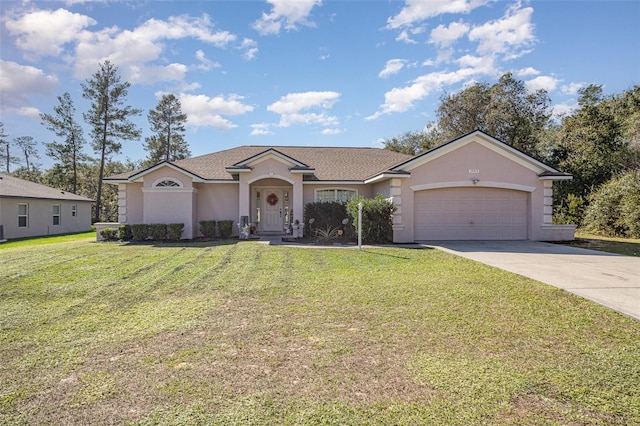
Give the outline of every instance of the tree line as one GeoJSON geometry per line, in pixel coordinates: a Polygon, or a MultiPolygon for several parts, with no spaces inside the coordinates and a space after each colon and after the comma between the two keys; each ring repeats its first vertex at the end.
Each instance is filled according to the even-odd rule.
{"type": "MultiPolygon", "coordinates": [[[[554,191],[555,223],[575,223],[599,233],[638,236],[624,222],[640,216],[640,86],[636,85],[620,94],[605,95],[601,85],[590,85],[580,89],[577,109],[559,117],[553,115],[550,98],[545,90],[529,91],[523,81],[515,79],[511,73],[506,73],[494,84],[478,82],[456,93],[442,95],[436,113],[436,120],[427,124],[423,130],[407,132],[383,141],[385,149],[413,155],[429,150],[478,129],[555,168],[573,175],[573,180],[557,182],[554,191]],[[623,188],[611,196],[611,187],[623,188]]],[[[117,189],[110,185],[103,186],[103,177],[157,164],[162,161],[173,161],[190,157],[190,152],[184,136],[187,117],[182,111],[179,100],[172,94],[163,95],[154,109],[147,113],[152,134],[142,142],[148,156],[143,161],[112,161],[112,155],[121,153],[122,142],[139,139],[142,131],[130,120],[143,112],[126,104],[130,82],[122,82],[115,65],[106,60],[91,78],[82,84],[82,96],[90,102],[90,108],[81,116],[90,129],[90,144],[95,158],[84,152],[86,142],[72,98],[68,92],[58,97],[58,104],[50,114],[41,114],[42,124],[56,136],[57,140],[46,144],[46,155],[54,160],[53,166],[45,171],[39,170],[37,144],[31,136],[19,136],[10,141],[0,122],[0,170],[23,178],[96,199],[93,221],[117,221],[117,189]],[[20,165],[11,173],[11,165],[20,165]]]]}
{"type": "Polygon", "coordinates": [[[190,152],[184,135],[187,116],[182,111],[180,101],[172,94],[163,94],[155,108],[147,112],[152,135],[145,138],[143,145],[147,152],[147,159],[137,162],[131,161],[121,162],[112,160],[112,156],[121,153],[123,141],[138,140],[141,136],[141,130],[130,120],[143,112],[127,104],[128,90],[132,84],[121,80],[117,66],[106,60],[93,75],[82,84],[82,96],[90,102],[89,109],[81,114],[83,119],[90,129],[90,145],[96,157],[92,157],[84,151],[87,144],[82,127],[77,119],[77,112],[70,94],[66,92],[57,98],[58,102],[51,113],[42,113],[40,117],[44,126],[55,135],[56,140],[45,144],[47,156],[54,160],[53,166],[44,172],[34,160],[41,158],[37,150],[37,142],[30,136],[20,136],[11,140],[0,122],[0,162],[3,172],[22,178],[85,196],[96,200],[93,210],[93,221],[117,221],[117,189],[110,185],[103,186],[104,177],[121,173],[143,167],[149,167],[162,161],[173,161],[190,157],[190,152]],[[11,165],[19,165],[16,169],[11,172],[11,165]]]}
{"type": "Polygon", "coordinates": [[[640,86],[636,85],[620,94],[605,95],[601,85],[590,85],[580,89],[577,108],[559,117],[552,115],[551,100],[545,90],[529,91],[524,82],[516,79],[507,72],[494,84],[476,83],[459,92],[441,95],[435,121],[428,123],[422,131],[411,131],[382,141],[386,149],[413,155],[429,150],[478,129],[535,158],[559,170],[573,175],[573,180],[556,182],[554,189],[554,222],[559,223],[575,223],[590,231],[602,234],[640,237],[640,218],[640,86]],[[612,187],[619,189],[612,195],[612,187]]]}

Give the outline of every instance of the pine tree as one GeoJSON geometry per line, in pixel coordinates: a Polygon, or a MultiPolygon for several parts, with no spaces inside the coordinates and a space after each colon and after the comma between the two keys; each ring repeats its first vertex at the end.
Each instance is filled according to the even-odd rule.
{"type": "Polygon", "coordinates": [[[60,183],[66,188],[74,193],[78,193],[78,165],[90,158],[85,154],[81,152],[85,141],[82,128],[75,120],[76,109],[69,93],[65,92],[62,96],[58,96],[59,105],[54,108],[54,115],[41,113],[42,124],[57,136],[64,139],[63,142],[52,142],[46,144],[46,155],[58,161],[62,169],[66,171],[71,170],[72,177],[60,183]]]}
{"type": "Polygon", "coordinates": [[[148,119],[152,130],[155,134],[149,137],[145,138],[145,148],[148,152],[148,157],[146,163],[149,167],[162,161],[172,161],[187,158],[191,155],[184,137],[185,125],[187,118],[186,114],[182,113],[180,101],[172,94],[164,94],[155,109],[148,112],[148,119]]]}
{"type": "Polygon", "coordinates": [[[106,60],[97,72],[83,86],[83,97],[91,101],[91,106],[88,112],[83,114],[85,121],[91,126],[92,146],[95,152],[100,154],[100,163],[96,198],[95,221],[100,221],[100,216],[102,188],[105,166],[105,161],[110,154],[116,154],[121,152],[121,140],[133,140],[141,137],[141,132],[134,123],[129,120],[132,116],[140,115],[141,111],[125,104],[130,82],[121,83],[118,68],[106,60]]]}

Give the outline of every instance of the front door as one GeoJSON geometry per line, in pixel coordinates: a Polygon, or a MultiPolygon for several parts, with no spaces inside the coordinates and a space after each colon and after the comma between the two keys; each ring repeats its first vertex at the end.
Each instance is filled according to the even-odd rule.
{"type": "Polygon", "coordinates": [[[283,210],[282,189],[268,189],[263,191],[264,195],[262,222],[262,230],[266,232],[283,232],[284,221],[283,217],[284,213],[283,210]]]}

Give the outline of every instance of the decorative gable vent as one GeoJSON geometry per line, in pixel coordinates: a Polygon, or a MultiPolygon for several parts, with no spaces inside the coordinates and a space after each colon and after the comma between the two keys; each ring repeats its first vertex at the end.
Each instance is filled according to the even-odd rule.
{"type": "Polygon", "coordinates": [[[171,178],[162,178],[153,183],[153,187],[158,188],[181,188],[182,186],[181,182],[175,179],[171,178]]]}

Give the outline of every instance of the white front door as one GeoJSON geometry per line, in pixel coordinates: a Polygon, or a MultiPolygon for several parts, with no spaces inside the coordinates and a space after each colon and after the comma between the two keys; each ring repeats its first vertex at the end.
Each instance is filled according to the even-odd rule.
{"type": "Polygon", "coordinates": [[[283,210],[282,189],[267,189],[262,191],[264,194],[262,212],[262,230],[268,232],[282,232],[284,224],[284,216],[285,212],[283,210]]]}

